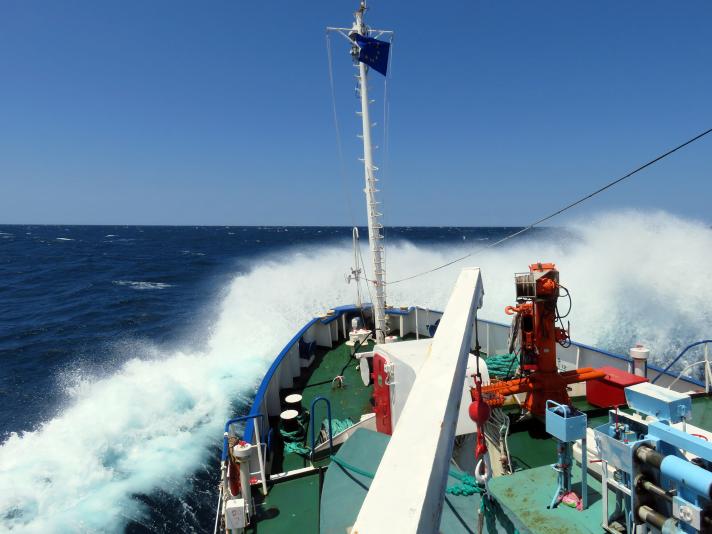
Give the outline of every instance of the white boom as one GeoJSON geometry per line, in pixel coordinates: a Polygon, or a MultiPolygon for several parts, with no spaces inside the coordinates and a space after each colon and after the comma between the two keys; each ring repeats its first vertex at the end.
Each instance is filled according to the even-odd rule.
{"type": "Polygon", "coordinates": [[[476,311],[482,304],[484,292],[479,268],[462,269],[433,340],[430,354],[420,370],[357,518],[351,534],[393,533],[396,524],[398,533],[431,533],[439,531],[440,521],[467,363],[476,311]]]}

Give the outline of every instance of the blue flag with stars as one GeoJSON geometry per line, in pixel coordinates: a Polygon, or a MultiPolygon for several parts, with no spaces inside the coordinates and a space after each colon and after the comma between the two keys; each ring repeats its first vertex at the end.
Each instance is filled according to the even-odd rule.
{"type": "Polygon", "coordinates": [[[390,43],[354,33],[353,38],[359,47],[359,53],[358,60],[372,68],[386,77],[387,72],[390,43]]]}

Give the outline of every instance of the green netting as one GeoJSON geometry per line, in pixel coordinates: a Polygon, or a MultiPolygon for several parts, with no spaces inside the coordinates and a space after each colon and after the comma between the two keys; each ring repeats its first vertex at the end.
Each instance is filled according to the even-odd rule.
{"type": "Polygon", "coordinates": [[[291,453],[295,453],[303,456],[307,456],[311,453],[310,449],[301,443],[297,442],[285,442],[284,449],[285,454],[291,453]]]}
{"type": "Polygon", "coordinates": [[[289,431],[284,428],[280,421],[280,426],[279,431],[284,443],[284,454],[294,452],[301,455],[309,454],[310,450],[304,446],[304,442],[306,438],[306,430],[309,419],[308,411],[298,415],[297,422],[297,427],[294,431],[289,431]]]}
{"type": "Polygon", "coordinates": [[[514,354],[502,354],[498,355],[493,355],[486,358],[487,369],[490,377],[494,377],[502,380],[506,380],[512,378],[518,369],[518,357],[514,354]]]}
{"type": "MultiPolygon", "coordinates": [[[[332,437],[347,429],[354,425],[354,423],[349,417],[344,419],[332,419],[331,425],[332,431],[332,437]]],[[[324,419],[322,423],[322,428],[328,432],[329,426],[328,419],[324,419]]]]}

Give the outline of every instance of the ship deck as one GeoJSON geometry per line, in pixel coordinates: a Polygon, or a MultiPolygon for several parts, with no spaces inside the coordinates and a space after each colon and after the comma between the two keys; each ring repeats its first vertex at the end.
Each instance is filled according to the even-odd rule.
{"type": "MultiPolygon", "coordinates": [[[[491,509],[492,514],[485,523],[486,532],[529,532],[600,532],[601,512],[600,483],[594,476],[589,476],[590,492],[589,510],[582,512],[562,506],[552,510],[547,509],[556,485],[555,473],[550,466],[556,459],[556,442],[545,432],[543,422],[530,420],[524,423],[512,424],[508,441],[515,474],[491,480],[491,492],[496,501],[491,509]]],[[[272,460],[270,473],[273,477],[267,497],[257,491],[257,520],[247,532],[291,533],[296,532],[319,532],[322,488],[329,469],[344,469],[332,463],[329,456],[314,462],[297,453],[284,454],[282,441],[279,437],[279,419],[270,418],[273,437],[271,447],[272,460]]],[[[362,415],[373,411],[371,404],[372,387],[363,385],[356,361],[350,354],[351,347],[342,342],[331,349],[317,348],[314,362],[294,381],[294,387],[281,391],[282,398],[291,393],[301,393],[303,410],[310,410],[312,400],[320,396],[330,399],[333,419],[351,419],[355,424],[362,415]],[[332,389],[332,378],[343,375],[346,387],[332,389]]],[[[705,429],[712,429],[712,401],[709,396],[693,397],[693,418],[689,423],[705,429]]],[[[607,411],[593,407],[581,397],[573,400],[577,408],[587,413],[589,427],[595,427],[607,421],[607,411]]],[[[326,416],[326,407],[321,403],[310,416],[317,420],[317,429],[326,416]]],[[[448,495],[449,508],[459,508],[458,499],[470,501],[474,498],[448,495]]],[[[472,532],[476,531],[475,515],[468,514],[467,523],[472,525],[472,532]]],[[[575,483],[580,483],[580,470],[574,469],[575,483]]],[[[373,350],[371,345],[358,349],[362,351],[373,350]]],[[[506,409],[518,412],[516,405],[506,409]]],[[[309,446],[308,434],[303,444],[309,446]]],[[[467,503],[475,510],[480,506],[467,503]]],[[[373,458],[362,464],[371,465],[373,458]]]]}

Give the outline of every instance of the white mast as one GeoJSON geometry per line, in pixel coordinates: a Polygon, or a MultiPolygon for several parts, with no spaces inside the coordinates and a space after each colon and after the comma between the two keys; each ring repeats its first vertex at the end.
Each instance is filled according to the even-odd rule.
{"type": "MultiPolygon", "coordinates": [[[[359,61],[359,89],[361,101],[362,135],[364,151],[365,189],[367,207],[369,241],[373,266],[374,279],[370,281],[373,285],[375,290],[375,296],[373,304],[377,343],[384,343],[386,331],[385,310],[385,266],[383,236],[381,232],[383,226],[380,221],[382,215],[378,210],[379,203],[376,199],[376,184],[377,180],[374,173],[378,169],[373,163],[371,135],[371,125],[369,115],[368,84],[368,68],[364,63],[359,61]]],[[[368,37],[368,28],[362,18],[367,8],[365,0],[361,0],[360,6],[355,15],[354,31],[364,36],[368,37]]],[[[352,51],[353,56],[358,58],[358,46],[354,44],[352,51]]]]}

